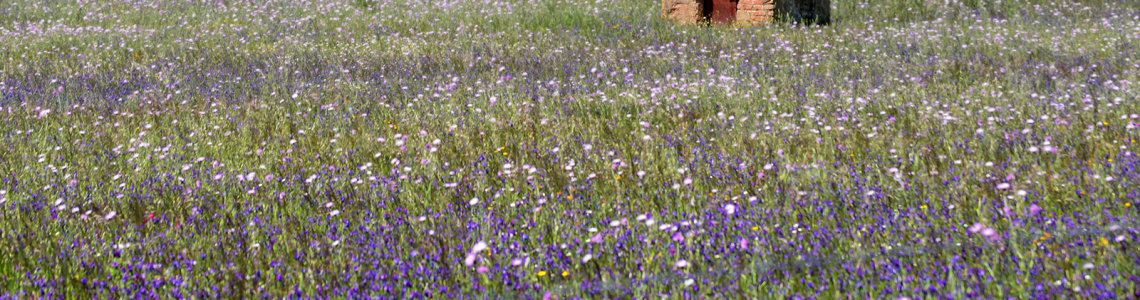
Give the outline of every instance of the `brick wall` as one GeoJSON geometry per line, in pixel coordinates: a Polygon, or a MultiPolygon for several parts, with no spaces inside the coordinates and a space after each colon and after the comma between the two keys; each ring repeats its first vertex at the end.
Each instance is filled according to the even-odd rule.
{"type": "Polygon", "coordinates": [[[737,22],[742,24],[749,25],[765,22],[771,20],[774,14],[774,10],[775,6],[773,2],[775,0],[739,0],[737,8],[737,22]]]}
{"type": "MultiPolygon", "coordinates": [[[[830,19],[830,0],[738,0],[735,21],[738,25],[753,25],[774,20],[777,15],[793,22],[802,22],[810,20],[815,20],[826,24],[830,19]]],[[[662,0],[662,17],[686,24],[692,24],[704,21],[705,16],[701,15],[705,5],[712,5],[712,0],[662,0]]]]}
{"type": "Polygon", "coordinates": [[[702,5],[704,1],[700,0],[662,0],[662,17],[684,24],[693,24],[702,20],[702,5]]]}

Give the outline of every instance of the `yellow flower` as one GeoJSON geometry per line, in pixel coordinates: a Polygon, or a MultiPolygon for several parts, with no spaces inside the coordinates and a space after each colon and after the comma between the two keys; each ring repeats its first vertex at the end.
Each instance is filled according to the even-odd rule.
{"type": "Polygon", "coordinates": [[[754,231],[758,231],[759,227],[757,226],[753,226],[752,229],[754,231]]]}
{"type": "Polygon", "coordinates": [[[1127,202],[1123,205],[1127,208],[1128,207],[1131,207],[1131,203],[1130,202],[1127,202]]]}
{"type": "Polygon", "coordinates": [[[567,277],[569,275],[568,271],[563,271],[562,274],[563,277],[567,277]]]}
{"type": "Polygon", "coordinates": [[[538,275],[536,276],[543,277],[548,273],[545,271],[540,271],[536,274],[538,275]]]}

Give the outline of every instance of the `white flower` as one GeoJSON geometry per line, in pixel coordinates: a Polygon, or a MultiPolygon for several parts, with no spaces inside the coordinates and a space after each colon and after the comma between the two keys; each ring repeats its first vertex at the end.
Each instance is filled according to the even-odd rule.
{"type": "Polygon", "coordinates": [[[590,254],[586,254],[582,259],[582,263],[586,263],[592,259],[592,255],[590,254]]]}
{"type": "Polygon", "coordinates": [[[683,260],[678,260],[674,265],[675,268],[685,268],[689,266],[690,265],[688,261],[681,259],[683,260]]]}
{"type": "Polygon", "coordinates": [[[475,205],[479,203],[480,199],[476,197],[477,198],[473,198],[469,201],[469,205],[475,205]]]}
{"type": "Polygon", "coordinates": [[[340,211],[338,210],[334,210],[329,213],[331,217],[332,216],[336,216],[336,215],[340,214],[340,211]]]}
{"type": "Polygon", "coordinates": [[[736,211],[736,209],[735,205],[731,204],[729,204],[724,207],[725,211],[728,215],[734,215],[736,211]]]}
{"type": "Polygon", "coordinates": [[[997,189],[1002,190],[1010,188],[1010,184],[1006,183],[1001,183],[997,185],[997,189]]]}
{"type": "Polygon", "coordinates": [[[474,263],[476,259],[476,257],[474,253],[470,253],[465,257],[464,264],[467,266],[472,266],[474,263]]]}
{"type": "Polygon", "coordinates": [[[110,220],[114,218],[117,214],[115,211],[110,211],[104,218],[104,219],[109,221],[110,220]]]}
{"type": "Polygon", "coordinates": [[[475,244],[472,249],[472,253],[477,254],[487,249],[488,249],[488,245],[485,242],[481,241],[475,244]]]}

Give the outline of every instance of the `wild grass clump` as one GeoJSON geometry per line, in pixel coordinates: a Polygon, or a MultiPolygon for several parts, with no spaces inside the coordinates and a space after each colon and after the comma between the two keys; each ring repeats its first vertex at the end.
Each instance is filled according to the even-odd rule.
{"type": "Polygon", "coordinates": [[[0,1],[0,291],[10,298],[490,298],[521,299],[687,298],[1138,298],[1137,147],[1140,2],[1130,1],[837,1],[830,27],[771,24],[750,28],[674,26],[658,18],[656,3],[629,0],[445,1],[15,1],[0,1]]]}

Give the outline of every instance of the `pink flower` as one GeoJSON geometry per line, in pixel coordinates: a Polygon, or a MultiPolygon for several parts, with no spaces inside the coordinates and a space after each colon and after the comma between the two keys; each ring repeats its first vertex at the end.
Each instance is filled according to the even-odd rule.
{"type": "Polygon", "coordinates": [[[996,230],[992,228],[986,228],[981,231],[981,235],[988,238],[996,240],[1000,238],[997,234],[996,230]]]}
{"type": "Polygon", "coordinates": [[[1031,215],[1035,215],[1041,211],[1042,210],[1039,206],[1035,204],[1031,204],[1030,208],[1029,209],[1031,215]]]}
{"type": "Polygon", "coordinates": [[[969,232],[973,233],[977,233],[986,227],[980,223],[976,223],[968,228],[969,232]]]}
{"type": "Polygon", "coordinates": [[[597,244],[602,242],[603,240],[603,235],[600,233],[590,238],[589,242],[597,244]]]}

